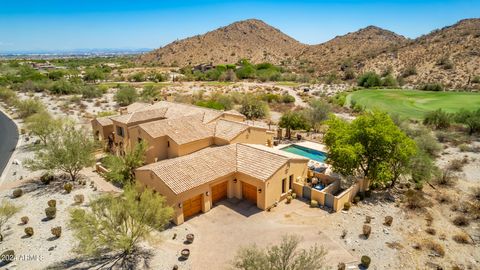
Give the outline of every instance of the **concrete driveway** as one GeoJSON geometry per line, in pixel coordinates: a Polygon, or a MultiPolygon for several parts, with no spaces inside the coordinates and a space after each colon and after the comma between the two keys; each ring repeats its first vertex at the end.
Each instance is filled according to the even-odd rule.
{"type": "Polygon", "coordinates": [[[331,226],[325,221],[330,214],[318,208],[312,209],[304,202],[297,200],[288,205],[282,202],[270,212],[262,211],[247,201],[227,200],[221,202],[210,211],[194,217],[176,228],[195,233],[195,242],[189,246],[191,253],[189,261],[193,269],[228,269],[230,263],[239,247],[246,246],[254,243],[261,247],[279,242],[283,234],[296,234],[304,238],[300,246],[307,248],[313,245],[323,246],[328,252],[326,259],[327,265],[336,267],[339,262],[351,263],[357,259],[353,256],[338,243],[322,232],[325,226],[331,226]]]}

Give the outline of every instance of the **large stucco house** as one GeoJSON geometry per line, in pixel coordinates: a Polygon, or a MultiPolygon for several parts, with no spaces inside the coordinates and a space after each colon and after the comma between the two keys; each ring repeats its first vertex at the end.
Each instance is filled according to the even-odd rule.
{"type": "Polygon", "coordinates": [[[214,204],[224,199],[235,198],[246,200],[251,202],[263,211],[286,197],[292,189],[294,181],[306,178],[308,169],[306,158],[261,145],[236,143],[229,145],[210,147],[185,156],[164,160],[141,167],[136,170],[137,181],[142,185],[153,189],[166,197],[168,203],[174,207],[175,211],[173,220],[175,224],[181,224],[187,218],[202,212],[208,212],[214,204]]]}
{"type": "Polygon", "coordinates": [[[124,114],[92,120],[92,126],[95,136],[99,139],[107,140],[110,146],[120,155],[129,148],[140,142],[146,142],[146,165],[137,169],[135,173],[137,182],[144,187],[148,187],[165,196],[168,202],[175,209],[174,222],[179,225],[187,218],[202,212],[207,212],[216,202],[228,198],[236,198],[249,201],[261,209],[267,209],[286,197],[292,189],[294,181],[306,178],[308,170],[306,158],[271,148],[274,132],[265,128],[246,123],[243,115],[234,111],[218,111],[190,105],[162,101],[154,104],[135,103],[124,109],[124,114]]]}

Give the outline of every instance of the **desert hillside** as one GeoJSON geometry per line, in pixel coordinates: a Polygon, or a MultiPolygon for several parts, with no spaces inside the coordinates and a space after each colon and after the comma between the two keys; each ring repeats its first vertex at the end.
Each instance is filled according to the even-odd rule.
{"type": "Polygon", "coordinates": [[[437,30],[409,42],[396,50],[387,51],[380,54],[372,59],[365,59],[365,64],[362,70],[374,70],[381,71],[390,67],[398,75],[403,75],[406,81],[415,84],[440,82],[451,88],[459,88],[471,85],[472,77],[480,75],[480,19],[467,19],[461,21],[454,25],[437,30]]]}
{"type": "Polygon", "coordinates": [[[164,65],[176,65],[181,66],[205,63],[221,64],[228,63],[234,63],[243,58],[247,58],[256,63],[261,62],[267,62],[278,64],[282,61],[296,55],[306,47],[306,46],[278,30],[259,20],[251,19],[250,20],[240,21],[204,34],[176,41],[154,51],[141,57],[140,61],[145,62],[155,62],[164,65]]]}
{"type": "Polygon", "coordinates": [[[374,26],[370,26],[317,45],[305,45],[260,20],[252,19],[234,23],[207,33],[177,41],[155,50],[140,57],[139,62],[167,66],[174,65],[182,67],[189,65],[234,63],[243,58],[247,58],[254,63],[267,62],[283,65],[299,73],[309,73],[313,77],[325,77],[333,73],[338,79],[352,80],[362,72],[373,70],[385,74],[386,70],[401,78],[406,83],[418,85],[428,83],[441,83],[451,89],[478,86],[478,77],[480,73],[480,19],[469,19],[463,20],[454,25],[437,30],[412,40],[387,30],[374,26]]]}

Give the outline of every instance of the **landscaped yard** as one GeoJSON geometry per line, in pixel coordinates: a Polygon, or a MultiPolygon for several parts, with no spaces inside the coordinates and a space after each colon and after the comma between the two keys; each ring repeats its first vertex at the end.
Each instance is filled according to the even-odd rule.
{"type": "Polygon", "coordinates": [[[472,110],[480,108],[480,94],[476,93],[458,92],[433,92],[413,90],[387,89],[378,89],[373,90],[362,90],[356,91],[348,95],[346,104],[350,104],[352,100],[368,109],[378,109],[386,111],[390,113],[396,113],[402,116],[414,119],[422,119],[426,112],[438,109],[442,109],[451,113],[456,112],[462,109],[472,110]]]}

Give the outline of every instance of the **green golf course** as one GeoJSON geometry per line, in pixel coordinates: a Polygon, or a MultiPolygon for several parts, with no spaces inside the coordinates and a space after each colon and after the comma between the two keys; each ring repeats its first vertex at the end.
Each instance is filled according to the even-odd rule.
{"type": "Polygon", "coordinates": [[[432,110],[441,109],[447,112],[453,113],[462,109],[475,110],[480,108],[480,94],[467,92],[435,92],[412,90],[390,89],[373,89],[371,90],[361,90],[353,92],[347,96],[346,104],[351,104],[351,100],[363,106],[368,110],[377,109],[412,119],[423,119],[425,113],[432,110]]]}

